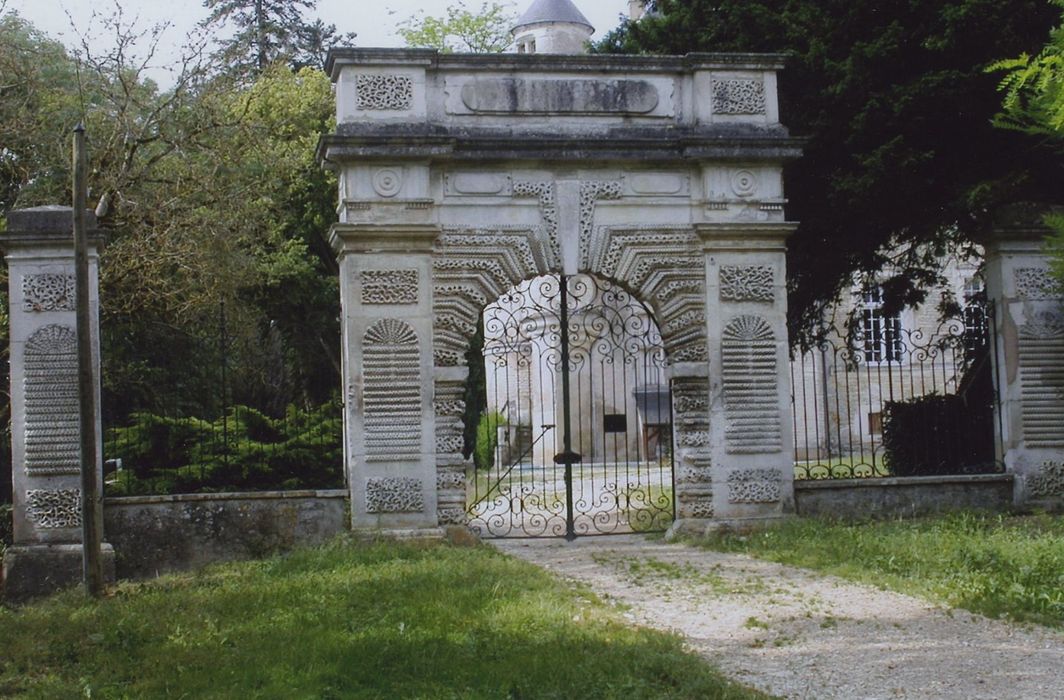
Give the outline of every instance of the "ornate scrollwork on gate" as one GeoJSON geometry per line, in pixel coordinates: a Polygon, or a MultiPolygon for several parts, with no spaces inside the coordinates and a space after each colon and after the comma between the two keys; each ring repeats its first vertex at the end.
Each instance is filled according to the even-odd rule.
{"type": "Polygon", "coordinates": [[[484,464],[471,480],[470,526],[487,536],[518,534],[529,536],[663,530],[673,516],[671,415],[661,337],[648,309],[617,284],[584,274],[563,278],[549,274],[512,287],[485,311],[484,324],[489,416],[496,416],[490,429],[498,438],[489,469],[484,464]],[[564,454],[573,455],[571,481],[567,481],[564,454]]]}

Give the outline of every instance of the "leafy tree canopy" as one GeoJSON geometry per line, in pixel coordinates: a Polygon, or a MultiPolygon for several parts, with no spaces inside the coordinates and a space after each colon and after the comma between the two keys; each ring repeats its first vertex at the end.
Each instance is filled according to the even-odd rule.
{"type": "Polygon", "coordinates": [[[472,11],[460,0],[455,4],[449,6],[443,16],[426,16],[423,10],[413,17],[408,18],[397,25],[397,32],[409,47],[434,48],[443,52],[500,53],[511,43],[510,30],[515,17],[508,7],[496,2],[484,2],[478,11],[472,11]]]}
{"type": "MultiPolygon", "coordinates": [[[[1023,54],[1016,58],[1001,61],[990,67],[992,71],[1007,71],[1000,85],[1004,95],[1004,109],[995,122],[1001,127],[1016,130],[1047,139],[1050,145],[1064,156],[1064,21],[1053,30],[1049,42],[1040,53],[1034,56],[1023,54]]],[[[1049,215],[1047,223],[1056,231],[1048,243],[1053,253],[1055,275],[1064,283],[1064,214],[1049,215]]],[[[1064,0],[1052,1],[1064,10],[1064,0]]]]}
{"type": "Polygon", "coordinates": [[[993,128],[992,117],[1001,108],[995,78],[984,70],[993,61],[1039,50],[1057,17],[1054,8],[1042,0],[965,0],[862,3],[827,0],[655,0],[652,16],[623,25],[600,41],[597,51],[678,54],[694,51],[790,52],[791,57],[779,80],[782,119],[794,133],[809,137],[803,158],[785,167],[790,218],[801,222],[788,247],[792,338],[800,339],[816,327],[823,309],[862,272],[883,271],[887,306],[919,303],[939,281],[939,257],[985,235],[990,210],[1003,201],[1060,198],[1061,159],[1029,135],[993,128]]]}

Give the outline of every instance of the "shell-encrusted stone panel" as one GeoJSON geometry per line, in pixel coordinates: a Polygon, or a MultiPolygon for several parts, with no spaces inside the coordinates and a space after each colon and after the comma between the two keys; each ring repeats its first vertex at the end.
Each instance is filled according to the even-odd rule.
{"type": "Polygon", "coordinates": [[[405,111],[411,109],[413,101],[413,81],[409,76],[397,75],[373,75],[361,74],[356,77],[356,101],[358,109],[372,111],[405,111]]]}
{"type": "Polygon", "coordinates": [[[33,312],[64,311],[75,311],[75,280],[74,275],[46,273],[25,275],[22,280],[23,310],[33,312]]]}
{"type": "Polygon", "coordinates": [[[368,513],[398,513],[419,512],[423,511],[425,506],[421,480],[411,477],[385,477],[368,479],[366,485],[366,508],[368,513]]]}
{"type": "Polygon", "coordinates": [[[754,266],[722,265],[719,272],[720,280],[720,297],[722,301],[739,301],[770,302],[774,301],[774,279],[773,268],[769,266],[754,266]]]}
{"type": "Polygon", "coordinates": [[[78,474],[80,470],[80,434],[77,377],[77,341],[75,329],[65,326],[52,324],[40,328],[30,336],[24,347],[25,435],[25,467],[27,474],[34,476],[68,474],[78,474]]]}
{"type": "Polygon", "coordinates": [[[780,469],[750,469],[732,471],[727,477],[728,497],[730,503],[767,503],[778,502],[781,497],[781,487],[782,475],[780,469]]]}
{"type": "Polygon", "coordinates": [[[421,450],[422,424],[422,396],[419,343],[417,335],[409,325],[396,319],[384,319],[377,322],[366,331],[362,342],[364,387],[363,391],[364,441],[367,459],[380,461],[417,458],[421,450]]]}
{"type": "Polygon", "coordinates": [[[730,453],[770,453],[782,450],[778,386],[776,338],[769,324],[760,316],[742,315],[728,323],[722,334],[722,367],[724,400],[727,423],[725,434],[726,450],[730,453]]]}
{"type": "Polygon", "coordinates": [[[415,269],[400,269],[398,270],[362,270],[359,274],[361,293],[361,302],[368,305],[391,304],[416,304],[418,299],[419,272],[415,269]]]}
{"type": "Polygon", "coordinates": [[[26,518],[40,529],[59,529],[80,527],[82,523],[81,510],[81,489],[31,489],[26,491],[26,518]]]}
{"type": "Polygon", "coordinates": [[[1019,368],[1021,392],[1023,437],[1025,445],[1032,448],[1055,448],[1064,447],[1064,317],[1057,313],[1045,312],[1034,316],[1019,329],[1019,368]]]}
{"type": "Polygon", "coordinates": [[[763,81],[759,79],[720,79],[711,81],[713,113],[721,115],[760,115],[766,113],[766,95],[763,81]]]}

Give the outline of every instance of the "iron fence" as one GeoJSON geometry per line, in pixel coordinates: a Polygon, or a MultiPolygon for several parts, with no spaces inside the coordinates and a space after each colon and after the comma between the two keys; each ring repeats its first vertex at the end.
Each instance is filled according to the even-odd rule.
{"type": "Polygon", "coordinates": [[[338,400],[307,408],[278,401],[278,391],[268,372],[248,372],[245,360],[248,352],[267,352],[268,348],[242,348],[235,353],[223,306],[215,326],[195,334],[171,328],[152,329],[146,339],[143,327],[134,335],[116,323],[102,328],[103,395],[102,409],[105,492],[107,496],[342,487],[342,409],[338,400]]]}
{"type": "Polygon", "coordinates": [[[987,304],[969,305],[961,316],[943,321],[933,330],[907,330],[876,318],[862,319],[855,333],[830,337],[791,359],[795,479],[860,478],[1001,472],[1004,468],[996,453],[995,437],[1000,444],[1001,429],[996,416],[996,359],[993,342],[993,315],[987,304]]]}

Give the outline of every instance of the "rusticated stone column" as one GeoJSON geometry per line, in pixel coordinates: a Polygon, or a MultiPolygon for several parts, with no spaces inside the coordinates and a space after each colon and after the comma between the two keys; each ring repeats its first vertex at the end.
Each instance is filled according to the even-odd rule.
{"type": "MultiPolygon", "coordinates": [[[[10,312],[10,381],[14,519],[14,546],[6,551],[3,563],[5,594],[9,599],[22,599],[76,583],[82,578],[81,515],[81,469],[72,208],[51,206],[9,212],[6,231],[0,238],[8,263],[10,312]]],[[[89,282],[94,364],[99,381],[98,256],[102,239],[89,212],[89,282]]],[[[105,577],[114,579],[113,549],[104,544],[105,577]]],[[[94,398],[99,406],[99,383],[94,398]]],[[[97,446],[102,444],[97,423],[97,446]]],[[[93,464],[103,463],[98,453],[93,464]]]]}
{"type": "Polygon", "coordinates": [[[1014,499],[1017,505],[1028,503],[1059,504],[1064,501],[1064,288],[1050,275],[1048,255],[1043,245],[1049,230],[1042,220],[1047,208],[1034,205],[1015,205],[999,212],[991,242],[987,247],[986,279],[988,297],[993,303],[996,333],[999,443],[999,458],[1003,459],[1007,471],[1015,475],[1014,499]]]}

